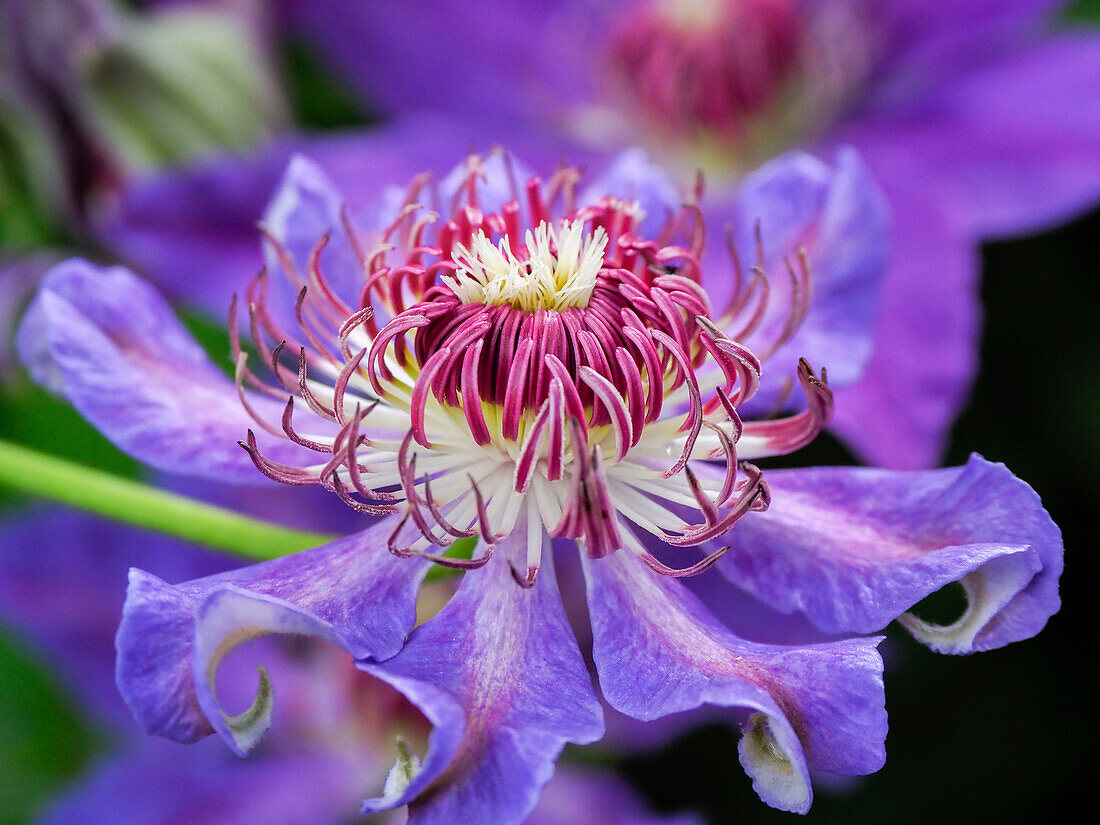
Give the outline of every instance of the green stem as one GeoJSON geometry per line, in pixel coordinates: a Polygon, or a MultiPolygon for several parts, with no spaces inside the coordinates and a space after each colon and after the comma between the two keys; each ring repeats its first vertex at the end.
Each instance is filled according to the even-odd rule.
{"type": "Polygon", "coordinates": [[[268,560],[332,541],[334,536],[295,530],[237,514],[229,510],[210,505],[0,440],[0,487],[55,501],[117,521],[176,537],[255,560],[268,560]]]}

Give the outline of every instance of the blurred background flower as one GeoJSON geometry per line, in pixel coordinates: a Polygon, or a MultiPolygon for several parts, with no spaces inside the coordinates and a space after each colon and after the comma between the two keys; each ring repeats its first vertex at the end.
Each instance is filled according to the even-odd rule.
{"type": "MultiPolygon", "coordinates": [[[[329,16],[330,31],[290,27],[274,3],[28,3],[4,0],[0,10],[0,258],[19,262],[0,271],[0,325],[17,316],[37,276],[64,246],[111,258],[120,250],[178,299],[220,312],[229,290],[191,289],[205,269],[247,279],[259,258],[252,227],[304,128],[313,151],[337,180],[399,179],[483,141],[489,118],[465,106],[419,122],[394,116],[382,75],[365,78],[346,56],[375,56],[350,13],[329,16]],[[334,127],[366,127],[388,122],[389,137],[323,134],[334,127]],[[209,151],[266,147],[261,153],[207,159],[209,151]],[[425,135],[424,122],[434,123],[432,145],[406,138],[425,135]],[[156,173],[184,162],[186,174],[156,173]]],[[[880,181],[887,190],[902,193],[931,179],[948,184],[908,224],[915,261],[934,270],[984,271],[981,296],[985,314],[980,369],[966,405],[951,432],[945,463],[962,464],[972,449],[1006,463],[1035,487],[1064,533],[1069,554],[1062,609],[1038,639],[966,661],[922,655],[904,633],[892,632],[887,644],[891,723],[888,766],[869,782],[820,795],[811,814],[819,822],[920,822],[994,818],[1008,822],[1056,817],[1088,780],[1095,709],[1079,658],[1094,618],[1086,610],[1094,505],[1100,493],[1100,380],[1094,366],[1100,347],[1096,270],[1098,215],[1039,237],[985,245],[979,259],[966,250],[972,238],[1015,233],[1084,207],[1091,166],[1056,165],[1077,143],[1034,142],[1007,154],[998,144],[982,145],[978,158],[1018,176],[1012,186],[1043,213],[990,211],[998,191],[987,191],[963,226],[943,227],[936,216],[948,197],[954,206],[984,180],[982,164],[963,175],[956,164],[971,128],[961,99],[948,99],[955,139],[934,138],[945,113],[910,108],[901,130],[912,143],[886,143],[878,151],[916,153],[927,160],[880,181]],[[1066,168],[1059,180],[1030,177],[1032,171],[1066,168]]],[[[110,674],[78,664],[106,646],[114,621],[83,599],[91,592],[49,592],[24,576],[4,589],[0,650],[0,823],[25,823],[51,811],[71,822],[94,821],[121,786],[180,778],[176,788],[201,785],[177,760],[199,759],[179,747],[141,779],[123,769],[135,754],[132,728],[121,734],[88,691],[110,698],[110,674]],[[57,641],[65,625],[90,636],[66,648],[57,641]]],[[[684,735],[662,750],[612,761],[659,810],[699,810],[713,823],[771,821],[786,816],[760,806],[736,763],[736,733],[717,726],[684,735]]],[[[33,542],[22,514],[29,502],[2,494],[0,569],[10,571],[32,562],[86,584],[154,548],[146,535],[111,542],[121,557],[86,541],[114,530],[74,516],[52,517],[33,542]]],[[[18,368],[1,357],[0,436],[130,476],[139,471],[70,410],[27,383],[18,368]]],[[[972,86],[973,101],[996,114],[991,135],[1011,138],[1039,125],[1088,131],[1100,110],[1097,89],[1083,90],[1068,44],[1061,68],[1046,74],[1025,61],[1013,93],[972,86]]],[[[993,4],[904,3],[947,36],[919,58],[928,78],[955,77],[960,63],[990,56],[973,49],[993,4]]],[[[450,50],[417,47],[397,55],[431,84],[433,60],[450,50]]],[[[839,442],[820,439],[802,461],[850,463],[853,458],[839,442]]],[[[525,128],[513,149],[536,162],[558,151],[525,128]]],[[[227,349],[200,312],[186,318],[219,360],[227,349]]],[[[1100,1],[1084,0],[1064,11],[1078,26],[1100,18],[1100,1]]],[[[1065,3],[1035,1],[995,4],[1025,11],[1058,11],[1065,3]]],[[[932,615],[947,616],[959,606],[950,593],[924,607],[932,615]]],[[[452,93],[481,76],[473,68],[437,87],[452,93]]],[[[285,4],[294,21],[327,5],[285,4]]],[[[483,32],[502,44],[515,33],[496,25],[483,32]]],[[[451,6],[440,2],[430,13],[446,23],[451,6]]],[[[179,581],[193,573],[165,566],[163,575],[179,581]]],[[[542,47],[537,33],[519,42],[520,48],[542,47]]],[[[567,778],[559,797],[578,805],[567,778]]],[[[950,417],[942,408],[930,413],[945,429],[950,417]]],[[[579,134],[549,129],[576,146],[579,134]]],[[[896,113],[897,98],[875,100],[896,113]]],[[[957,382],[946,396],[961,404],[957,382]]],[[[111,610],[121,603],[121,577],[111,610]]],[[[172,565],[188,563],[172,551],[172,565]]]]}

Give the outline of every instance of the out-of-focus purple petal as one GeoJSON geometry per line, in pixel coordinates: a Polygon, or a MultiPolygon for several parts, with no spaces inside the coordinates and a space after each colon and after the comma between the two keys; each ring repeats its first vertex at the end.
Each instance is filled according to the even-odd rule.
{"type": "Polygon", "coordinates": [[[1068,4],[1063,0],[982,0],[960,4],[947,0],[899,0],[895,2],[879,3],[871,16],[876,36],[880,38],[882,58],[871,87],[867,91],[871,112],[881,108],[913,106],[928,92],[951,84],[974,67],[1010,56],[1024,43],[1041,35],[1054,23],[1054,15],[1068,4]]]}
{"type": "Polygon", "coordinates": [[[345,0],[297,0],[290,4],[291,24],[321,53],[368,105],[400,114],[422,108],[503,120],[540,114],[589,96],[601,25],[601,6],[584,3],[538,2],[534,0],[484,0],[475,6],[456,0],[410,0],[397,4],[366,4],[345,0]]]}
{"type": "MultiPolygon", "coordinates": [[[[870,355],[879,294],[889,255],[889,225],[887,204],[856,151],[843,147],[830,166],[807,154],[793,153],[775,159],[748,176],[730,200],[706,207],[712,233],[725,230],[713,218],[727,216],[739,255],[745,268],[756,263],[755,229],[759,224],[764,250],[764,267],[771,283],[771,308],[761,329],[748,341],[753,348],[763,353],[779,335],[790,313],[792,288],[786,262],[798,269],[800,252],[804,249],[810,275],[811,302],[805,319],[793,337],[772,355],[762,377],[772,384],[761,391],[760,404],[772,404],[781,381],[789,379],[800,357],[806,357],[816,368],[827,367],[830,385],[845,386],[857,381],[870,355]]],[[[717,309],[725,306],[730,290],[728,278],[714,278],[706,284],[717,309]]],[[[731,265],[713,243],[707,272],[727,273],[731,265]]]]}
{"type": "Polygon", "coordinates": [[[246,752],[270,720],[270,692],[262,689],[250,719],[230,719],[221,709],[213,688],[218,665],[234,646],[253,637],[274,633],[317,635],[349,651],[354,658],[389,657],[399,650],[414,622],[416,593],[427,563],[417,559],[397,559],[384,546],[394,523],[390,517],[362,532],[312,550],[179,585],[170,585],[143,570],[132,570],[123,616],[116,640],[118,655],[116,674],[121,693],[147,731],[180,741],[194,741],[217,729],[235,751],[246,752]]]}
{"type": "MultiPolygon", "coordinates": [[[[256,424],[243,407],[233,382],[214,366],[155,290],[122,267],[101,268],[78,259],[59,264],[47,275],[20,328],[17,341],[20,356],[36,380],[61,395],[120,448],[152,466],[175,472],[234,482],[265,482],[238,441],[256,424]]],[[[289,441],[259,433],[261,450],[274,460],[293,464],[303,457],[303,450],[289,441]]],[[[283,406],[272,399],[249,393],[251,405],[269,421],[279,422],[283,406]]]]}
{"type": "Polygon", "coordinates": [[[741,640],[719,624],[681,583],[656,575],[626,551],[586,563],[589,609],[593,623],[595,661],[606,700],[618,710],[643,721],[708,704],[752,710],[739,749],[743,766],[754,781],[754,787],[767,804],[786,810],[806,812],[812,799],[808,768],[844,774],[867,774],[880,768],[885,758],[883,743],[886,731],[881,660],[875,649],[879,639],[862,639],[800,647],[764,645],[741,640]]]}
{"type": "Polygon", "coordinates": [[[949,627],[935,627],[906,614],[903,623],[920,639],[941,652],[960,653],[992,648],[1035,635],[1059,606],[1058,580],[1062,567],[1062,538],[1032,489],[1002,466],[974,456],[965,467],[909,473],[863,468],[817,468],[768,472],[773,501],[767,511],[747,517],[723,539],[731,548],[717,566],[731,579],[780,611],[801,611],[827,632],[866,632],[878,630],[929,594],[951,582],[961,581],[969,599],[965,614],[949,627]]]}
{"type": "Polygon", "coordinates": [[[34,293],[42,276],[62,259],[54,252],[40,252],[32,255],[0,260],[0,381],[10,378],[19,362],[14,357],[14,336],[20,317],[34,293]]]}
{"type": "Polygon", "coordinates": [[[874,328],[873,353],[858,384],[836,390],[832,429],[868,463],[898,469],[917,469],[936,464],[943,452],[951,422],[962,406],[975,372],[979,313],[975,282],[979,266],[973,241],[948,225],[939,204],[907,183],[922,170],[898,152],[889,159],[875,155],[866,156],[890,203],[895,253],[886,276],[874,328]]]}
{"type": "Polygon", "coordinates": [[[1021,46],[997,62],[969,72],[928,97],[917,111],[865,123],[851,138],[870,144],[872,153],[878,143],[920,159],[924,171],[922,186],[933,190],[940,208],[963,228],[982,236],[1005,235],[1046,227],[1080,213],[1100,200],[1100,114],[1094,104],[1100,83],[1100,35],[1081,32],[1047,38],[1031,46],[1021,46]]]}
{"type": "Polygon", "coordinates": [[[556,758],[566,742],[587,744],[603,735],[602,713],[561,603],[551,564],[546,564],[532,589],[520,588],[512,578],[505,547],[499,546],[495,557],[481,570],[467,572],[458,591],[443,611],[416,631],[400,654],[385,662],[363,665],[363,669],[393,685],[422,710],[435,726],[423,768],[400,793],[365,802],[364,812],[382,810],[410,803],[410,825],[447,825],[457,822],[490,825],[508,825],[522,821],[536,803],[540,789],[550,779],[556,758]]]}
{"type": "Polygon", "coordinates": [[[948,426],[962,405],[976,369],[978,313],[975,278],[979,265],[974,246],[974,235],[1008,234],[1042,227],[1070,216],[1096,202],[1100,192],[1100,118],[1087,106],[1100,79],[1100,37],[1081,33],[1050,38],[1029,47],[1019,45],[994,61],[970,69],[916,104],[855,117],[833,137],[857,145],[877,181],[885,191],[894,217],[894,254],[883,293],[872,358],[860,385],[837,394],[833,427],[864,459],[876,464],[905,469],[933,465],[941,455],[948,426]]]}
{"type": "Polygon", "coordinates": [[[577,825],[582,822],[603,825],[697,825],[702,822],[698,817],[688,814],[662,815],[646,810],[636,792],[615,776],[595,769],[582,770],[567,767],[558,769],[553,779],[545,788],[538,804],[531,816],[525,821],[525,825],[577,825]]]}
{"type": "Polygon", "coordinates": [[[361,793],[362,764],[337,750],[327,751],[301,743],[294,752],[265,753],[248,760],[237,759],[214,742],[187,748],[148,738],[123,755],[103,762],[46,810],[38,825],[170,825],[181,821],[194,825],[300,825],[305,822],[336,825],[351,820],[361,793]]]}

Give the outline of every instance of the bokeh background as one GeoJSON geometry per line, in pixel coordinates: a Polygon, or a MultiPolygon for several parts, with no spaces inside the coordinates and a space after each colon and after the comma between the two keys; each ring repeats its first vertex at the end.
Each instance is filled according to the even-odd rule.
{"type": "MultiPolygon", "coordinates": [[[[1099,211],[1044,234],[989,243],[983,247],[982,297],[985,309],[980,373],[968,405],[954,428],[946,464],[961,464],[972,450],[1004,463],[1036,489],[1065,536],[1066,572],[1062,580],[1063,607],[1038,638],[989,653],[959,658],[932,655],[893,627],[883,652],[887,654],[888,762],[878,775],[819,792],[808,819],[818,823],[1026,822],[1055,820],[1095,781],[1096,661],[1095,562],[1100,481],[1100,307],[1100,215],[1099,211]]],[[[81,716],[64,684],[32,640],[0,625],[0,825],[30,822],[43,805],[113,745],[111,735],[81,716]]],[[[790,820],[760,803],[736,761],[736,731],[716,726],[699,730],[650,755],[610,761],[660,810],[695,809],[715,824],[790,820]]],[[[31,384],[18,369],[0,362],[0,436],[132,477],[139,471],[68,408],[31,384]]],[[[289,43],[276,56],[294,121],[321,129],[372,123],[300,45],[289,43]]],[[[43,219],[8,224],[0,257],[24,254],[69,240],[63,229],[43,219]]],[[[798,463],[855,463],[841,445],[825,436],[797,457],[798,463]]],[[[1100,0],[1085,0],[1074,7],[1074,18],[1100,23],[1100,0]]],[[[0,490],[0,519],[9,518],[30,503],[0,490]]],[[[958,607],[957,594],[946,593],[925,607],[947,616],[958,607]]],[[[590,750],[568,752],[575,759],[609,761],[590,750]]],[[[215,334],[208,340],[214,350],[223,345],[215,334]]]]}

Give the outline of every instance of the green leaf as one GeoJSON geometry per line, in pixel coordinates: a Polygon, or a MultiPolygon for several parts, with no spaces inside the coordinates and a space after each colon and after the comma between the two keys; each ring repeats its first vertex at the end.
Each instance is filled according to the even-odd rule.
{"type": "Polygon", "coordinates": [[[1079,0],[1071,4],[1066,11],[1066,17],[1071,21],[1100,22],[1100,0],[1079,0]]]}
{"type": "Polygon", "coordinates": [[[303,126],[330,129],[364,126],[376,122],[378,118],[365,110],[355,102],[353,98],[320,64],[307,47],[292,42],[284,51],[284,72],[288,97],[297,122],[303,126]]]}
{"type": "Polygon", "coordinates": [[[32,813],[64,783],[73,778],[88,765],[102,740],[84,721],[74,709],[72,701],[56,685],[46,671],[10,633],[0,627],[0,731],[0,763],[4,777],[0,784],[0,825],[14,825],[28,821],[32,813]]]}

